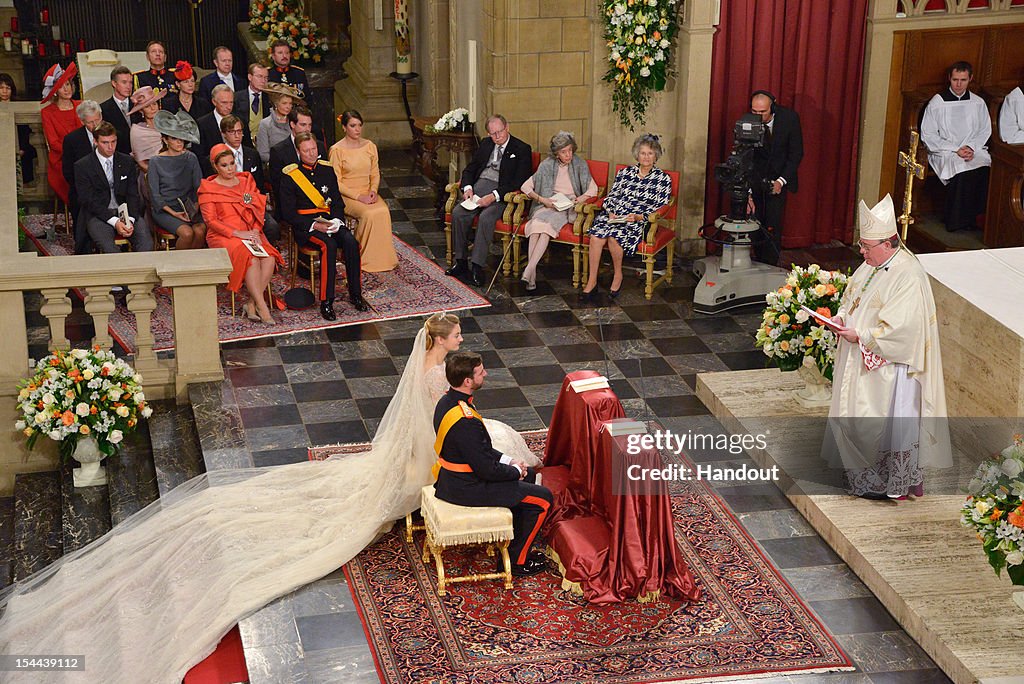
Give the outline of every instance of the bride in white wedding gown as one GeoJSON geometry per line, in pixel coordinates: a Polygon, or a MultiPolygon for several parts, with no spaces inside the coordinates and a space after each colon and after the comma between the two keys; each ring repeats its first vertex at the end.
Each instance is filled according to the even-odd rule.
{"type": "MultiPolygon", "coordinates": [[[[435,313],[420,330],[394,396],[367,451],[310,462],[275,467],[211,472],[188,481],[113,529],[103,537],[0,593],[0,653],[11,655],[55,654],[84,655],[85,671],[18,673],[16,681],[111,682],[141,681],[179,683],[190,668],[212,652],[221,638],[237,621],[279,597],[338,569],[371,542],[381,526],[419,507],[419,493],[435,463],[432,390],[438,394],[448,390],[436,376],[447,352],[457,350],[462,338],[457,316],[435,313]]],[[[486,421],[495,448],[523,462],[538,463],[516,431],[498,421],[486,421]]],[[[8,681],[14,674],[2,672],[0,681],[8,681]]]]}

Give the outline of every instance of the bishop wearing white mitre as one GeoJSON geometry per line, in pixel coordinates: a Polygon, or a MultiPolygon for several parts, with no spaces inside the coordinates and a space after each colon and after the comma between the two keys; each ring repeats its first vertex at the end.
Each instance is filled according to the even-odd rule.
{"type": "Polygon", "coordinates": [[[923,467],[951,466],[949,440],[936,310],[927,274],[915,256],[900,242],[892,199],[888,195],[871,210],[862,200],[859,207],[860,249],[864,261],[849,280],[835,320],[841,324],[833,381],[833,393],[828,422],[834,444],[826,436],[826,453],[834,460],[836,446],[851,494],[867,498],[896,499],[923,495],[923,467]]]}

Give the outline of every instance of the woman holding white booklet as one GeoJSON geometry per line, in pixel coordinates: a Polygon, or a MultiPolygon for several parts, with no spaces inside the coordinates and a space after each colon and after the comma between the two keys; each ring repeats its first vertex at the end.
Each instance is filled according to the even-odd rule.
{"type": "Polygon", "coordinates": [[[528,252],[528,262],[521,277],[527,284],[526,288],[529,292],[536,288],[536,269],[551,239],[557,237],[563,226],[574,221],[576,204],[596,196],[598,189],[585,160],[575,155],[577,145],[572,133],[560,131],[550,139],[550,156],[541,162],[533,176],[526,180],[520,189],[534,202],[524,230],[529,241],[528,252]]]}

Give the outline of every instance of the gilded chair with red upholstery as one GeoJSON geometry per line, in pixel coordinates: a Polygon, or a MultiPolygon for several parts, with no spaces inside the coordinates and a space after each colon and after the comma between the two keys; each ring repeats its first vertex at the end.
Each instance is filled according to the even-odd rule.
{"type": "MultiPolygon", "coordinates": [[[[586,159],[588,168],[599,190],[596,196],[584,202],[578,202],[575,208],[576,216],[574,223],[567,223],[562,226],[557,237],[550,242],[571,246],[573,262],[573,288],[578,287],[584,282],[581,278],[581,262],[584,247],[590,240],[581,227],[585,217],[583,207],[597,203],[603,198],[607,189],[609,162],[586,159]]],[[[525,235],[525,224],[528,218],[530,201],[524,193],[518,193],[513,199],[517,206],[513,218],[515,229],[513,251],[513,262],[518,272],[520,262],[521,248],[520,242],[525,235]]]]}
{"type": "MultiPolygon", "coordinates": [[[[651,299],[655,288],[663,282],[671,284],[673,275],[673,262],[676,236],[674,226],[676,217],[680,178],[680,172],[665,170],[671,180],[672,185],[670,198],[668,203],[648,214],[646,221],[647,225],[646,233],[637,246],[636,253],[642,257],[646,273],[645,298],[651,299]],[[655,280],[653,276],[656,254],[666,249],[667,262],[664,274],[655,280]]],[[[581,207],[583,220],[577,220],[578,232],[583,250],[583,267],[582,282],[586,282],[589,275],[589,240],[587,235],[597,213],[603,206],[603,199],[581,207]]],[[[618,164],[615,169],[616,175],[628,165],[618,164]]]]}

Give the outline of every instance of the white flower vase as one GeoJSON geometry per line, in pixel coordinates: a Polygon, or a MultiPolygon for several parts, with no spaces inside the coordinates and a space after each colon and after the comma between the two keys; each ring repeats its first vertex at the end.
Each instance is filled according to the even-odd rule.
{"type": "Polygon", "coordinates": [[[800,405],[806,408],[816,408],[828,406],[831,402],[832,384],[822,375],[815,362],[811,357],[807,356],[803,361],[802,365],[797,369],[800,376],[805,382],[805,387],[793,391],[793,397],[800,405]]]}
{"type": "Polygon", "coordinates": [[[97,441],[94,437],[90,435],[77,440],[72,457],[81,464],[82,467],[73,469],[73,480],[75,488],[103,485],[107,485],[107,476],[105,468],[101,466],[101,462],[106,456],[99,448],[97,441]]]}

